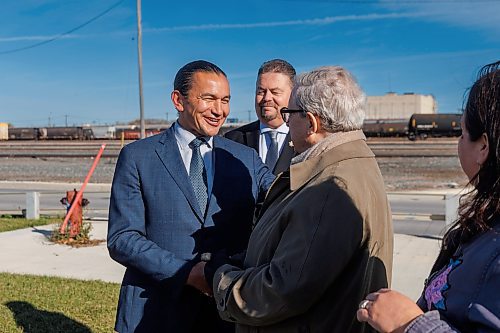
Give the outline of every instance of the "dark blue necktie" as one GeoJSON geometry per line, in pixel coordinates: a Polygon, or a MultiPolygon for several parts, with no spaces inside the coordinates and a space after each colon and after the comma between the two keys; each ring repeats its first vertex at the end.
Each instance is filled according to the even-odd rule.
{"type": "Polygon", "coordinates": [[[266,159],[265,164],[270,168],[268,169],[273,170],[276,163],[278,159],[279,152],[278,145],[277,136],[278,132],[274,130],[272,130],[265,133],[268,134],[271,140],[266,156],[266,159]]]}
{"type": "Polygon", "coordinates": [[[196,138],[188,145],[192,150],[192,156],[191,160],[190,167],[189,177],[194,190],[195,195],[197,199],[202,213],[205,214],[208,199],[207,182],[207,176],[202,156],[200,150],[200,146],[206,142],[203,138],[196,138]]]}

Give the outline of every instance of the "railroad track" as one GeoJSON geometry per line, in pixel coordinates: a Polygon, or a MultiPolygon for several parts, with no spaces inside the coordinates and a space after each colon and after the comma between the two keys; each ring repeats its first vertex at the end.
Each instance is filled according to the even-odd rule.
{"type": "MultiPolygon", "coordinates": [[[[84,158],[96,156],[101,144],[106,143],[106,148],[103,154],[103,158],[117,158],[122,147],[121,141],[11,141],[0,141],[0,157],[17,158],[25,157],[32,158],[84,158]]],[[[397,139],[390,140],[388,139],[369,139],[368,144],[377,157],[450,157],[457,156],[456,140],[444,139],[436,139],[425,141],[416,141],[412,142],[407,140],[397,139]]],[[[124,143],[127,145],[130,141],[124,143]]]]}
{"type": "MultiPolygon", "coordinates": [[[[4,141],[0,141],[0,157],[22,157],[45,158],[68,157],[74,158],[93,157],[97,154],[102,144],[107,144],[102,156],[102,157],[115,158],[117,157],[122,147],[121,141],[4,141]]],[[[126,144],[130,142],[125,142],[126,144]]]]}

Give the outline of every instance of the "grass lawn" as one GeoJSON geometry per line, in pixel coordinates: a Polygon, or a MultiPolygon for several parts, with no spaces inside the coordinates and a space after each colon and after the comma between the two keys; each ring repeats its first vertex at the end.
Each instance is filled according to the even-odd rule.
{"type": "Polygon", "coordinates": [[[0,273],[0,332],[4,333],[19,332],[46,333],[68,333],[113,332],[114,321],[119,289],[118,284],[95,281],[86,281],[52,277],[0,273]]]}
{"type": "Polygon", "coordinates": [[[10,231],[20,229],[37,226],[45,225],[55,223],[61,223],[64,219],[63,217],[51,218],[43,217],[38,220],[34,220],[22,218],[14,217],[0,217],[0,232],[10,231]]]}

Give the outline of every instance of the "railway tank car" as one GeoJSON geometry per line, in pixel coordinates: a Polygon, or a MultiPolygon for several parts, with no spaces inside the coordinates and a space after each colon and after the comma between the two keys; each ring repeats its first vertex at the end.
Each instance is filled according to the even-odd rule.
{"type": "Polygon", "coordinates": [[[408,120],[404,119],[381,119],[379,120],[366,120],[363,124],[363,131],[367,137],[406,137],[408,134],[408,120]]]}
{"type": "Polygon", "coordinates": [[[44,128],[39,128],[39,139],[42,140],[89,140],[93,138],[93,134],[91,130],[87,128],[79,127],[48,127],[44,128]]]}
{"type": "Polygon", "coordinates": [[[37,140],[38,138],[38,128],[24,128],[11,127],[13,128],[8,128],[8,140],[37,140]]]}
{"type": "Polygon", "coordinates": [[[411,140],[416,140],[417,138],[424,139],[431,137],[455,137],[461,135],[461,127],[460,122],[461,114],[413,114],[410,119],[408,125],[408,138],[411,140]]]}
{"type": "Polygon", "coordinates": [[[89,140],[93,139],[93,134],[91,129],[80,127],[42,127],[38,128],[20,127],[12,127],[8,129],[8,140],[89,140]]]}

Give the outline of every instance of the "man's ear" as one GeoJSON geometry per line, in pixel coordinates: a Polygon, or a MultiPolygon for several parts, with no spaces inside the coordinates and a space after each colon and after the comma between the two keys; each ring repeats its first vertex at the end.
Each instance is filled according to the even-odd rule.
{"type": "Polygon", "coordinates": [[[309,123],[309,127],[308,134],[310,134],[317,133],[321,126],[319,119],[316,116],[309,112],[306,112],[306,116],[308,119],[309,123]]]}
{"type": "Polygon", "coordinates": [[[171,94],[171,99],[173,104],[177,111],[181,112],[184,111],[184,105],[183,107],[184,100],[184,96],[178,90],[174,90],[171,94]]]}
{"type": "Polygon", "coordinates": [[[489,143],[488,136],[484,132],[479,139],[477,141],[479,151],[478,152],[478,158],[477,162],[479,165],[483,165],[486,161],[488,157],[489,153],[489,143]]]}

